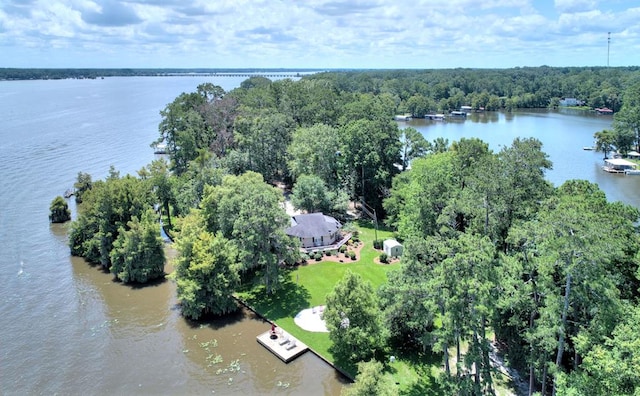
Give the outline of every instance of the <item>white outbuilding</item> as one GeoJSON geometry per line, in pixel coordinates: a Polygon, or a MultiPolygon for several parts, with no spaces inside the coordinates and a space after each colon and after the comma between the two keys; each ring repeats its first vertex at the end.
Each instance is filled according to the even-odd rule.
{"type": "Polygon", "coordinates": [[[403,247],[397,240],[393,239],[388,239],[383,242],[383,249],[387,256],[392,257],[398,257],[402,255],[403,247]]]}

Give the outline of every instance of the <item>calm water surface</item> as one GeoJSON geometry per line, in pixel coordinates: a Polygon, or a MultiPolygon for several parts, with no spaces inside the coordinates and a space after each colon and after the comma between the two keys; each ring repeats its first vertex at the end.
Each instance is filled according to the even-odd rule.
{"type": "MultiPolygon", "coordinates": [[[[339,375],[310,352],[286,366],[257,343],[255,337],[269,327],[247,312],[203,326],[187,323],[176,310],[175,287],[170,281],[143,288],[133,288],[112,282],[112,276],[86,264],[82,259],[68,256],[66,225],[48,225],[48,207],[53,198],[72,185],[79,171],[90,173],[95,180],[107,176],[110,164],[123,174],[134,173],[154,159],[150,143],[158,137],[159,111],[182,92],[193,92],[198,84],[208,80],[229,90],[240,85],[241,78],[148,77],[83,80],[0,82],[0,241],[0,393],[5,394],[226,394],[338,394],[342,385],[339,375]],[[209,368],[209,355],[221,355],[223,362],[209,368]],[[207,352],[201,344],[216,339],[219,345],[207,352]],[[237,359],[239,370],[230,364],[237,359]]],[[[556,186],[570,178],[583,178],[599,183],[611,200],[619,200],[640,207],[640,177],[610,175],[600,170],[602,154],[581,150],[593,143],[593,133],[611,126],[611,118],[541,112],[523,112],[512,114],[492,113],[474,115],[464,122],[435,123],[419,120],[409,122],[430,140],[441,135],[452,141],[464,137],[481,137],[496,151],[518,136],[535,136],[542,140],[555,168],[547,175],[556,186]]]]}
{"type": "Polygon", "coordinates": [[[620,201],[640,208],[640,177],[621,174],[610,174],[602,171],[603,153],[582,150],[586,146],[594,146],[593,134],[604,129],[612,129],[612,116],[600,116],[586,112],[566,110],[561,111],[533,110],[510,113],[497,112],[473,113],[465,120],[456,120],[444,122],[418,119],[399,123],[400,127],[411,126],[417,129],[430,141],[438,137],[448,138],[450,142],[466,138],[477,137],[487,142],[493,151],[498,152],[503,146],[509,146],[516,137],[536,137],[543,143],[542,149],[553,163],[553,169],[547,172],[547,179],[557,186],[570,179],[584,179],[597,183],[611,201],[620,201]]]}
{"type": "Polygon", "coordinates": [[[48,224],[48,208],[53,198],[72,185],[79,171],[88,172],[96,179],[105,178],[111,164],[123,174],[134,173],[154,159],[150,143],[158,137],[159,111],[181,93],[194,91],[199,83],[210,80],[228,90],[238,86],[242,79],[227,78],[158,77],[154,78],[109,78],[102,80],[75,80],[0,82],[0,181],[0,294],[0,394],[245,394],[338,394],[342,385],[341,377],[328,365],[309,352],[287,366],[258,344],[255,337],[270,327],[247,312],[205,325],[193,325],[183,319],[176,308],[175,287],[172,281],[137,289],[112,282],[113,277],[68,254],[66,226],[48,224]],[[209,368],[210,356],[220,355],[223,361],[209,368]],[[201,345],[215,339],[219,345],[208,351],[201,345]]]}

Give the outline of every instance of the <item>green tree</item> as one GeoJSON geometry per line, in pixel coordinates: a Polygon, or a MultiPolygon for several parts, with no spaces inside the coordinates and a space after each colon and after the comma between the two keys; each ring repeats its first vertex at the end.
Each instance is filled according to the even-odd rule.
{"type": "Polygon", "coordinates": [[[432,296],[432,305],[439,307],[437,321],[442,324],[435,328],[434,335],[438,341],[434,344],[442,349],[446,369],[448,365],[448,345],[451,340],[456,347],[456,381],[460,389],[473,389],[472,394],[492,394],[492,368],[489,356],[489,339],[486,332],[490,319],[493,315],[495,306],[494,294],[496,286],[496,278],[494,258],[495,248],[488,238],[469,234],[460,234],[458,238],[446,240],[446,251],[444,259],[435,269],[434,276],[430,279],[431,287],[436,291],[432,296]],[[464,342],[469,344],[463,360],[460,345],[464,342]]]}
{"type": "Polygon", "coordinates": [[[127,223],[127,229],[120,227],[118,238],[114,241],[110,256],[112,266],[110,270],[120,281],[127,283],[145,283],[163,276],[165,259],[163,241],[160,235],[159,225],[152,210],[148,209],[140,218],[134,217],[127,223]]]}
{"type": "Polygon", "coordinates": [[[159,159],[153,161],[145,168],[138,173],[142,179],[148,179],[152,186],[154,192],[160,205],[162,212],[166,215],[169,228],[172,227],[171,219],[172,205],[175,206],[176,201],[174,191],[172,187],[172,180],[167,162],[163,159],[159,159]]]}
{"type": "Polygon", "coordinates": [[[352,364],[369,359],[382,352],[388,333],[382,322],[382,317],[375,292],[368,281],[364,281],[360,275],[347,270],[342,280],[337,283],[332,291],[327,295],[324,316],[329,332],[329,337],[334,344],[329,348],[338,361],[352,364]]]}
{"type": "Polygon", "coordinates": [[[196,320],[205,315],[221,315],[238,310],[238,306],[232,295],[240,281],[237,265],[237,250],[233,243],[219,234],[215,236],[206,230],[204,220],[199,210],[193,210],[183,221],[181,232],[176,239],[176,246],[179,254],[176,259],[174,273],[170,276],[176,280],[178,297],[183,315],[196,320]]]}
{"type": "Polygon", "coordinates": [[[390,377],[385,376],[383,364],[374,360],[358,363],[358,374],[355,383],[342,389],[341,396],[369,396],[373,395],[380,396],[393,396],[398,394],[397,386],[391,381],[390,377]]]}
{"type": "MultiPolygon", "coordinates": [[[[640,80],[637,80],[626,88],[623,95],[623,104],[621,110],[614,115],[614,130],[626,131],[633,136],[633,142],[636,151],[640,152],[640,80]]],[[[621,151],[621,146],[617,148],[621,151]]]]}
{"type": "Polygon", "coordinates": [[[309,213],[322,212],[328,214],[336,213],[343,216],[347,209],[348,197],[342,191],[334,192],[330,191],[322,180],[322,179],[314,175],[301,175],[298,179],[293,188],[291,198],[291,202],[296,209],[304,210],[309,213]]]}
{"type": "Polygon", "coordinates": [[[438,219],[448,205],[453,194],[454,185],[454,167],[456,166],[452,152],[445,152],[417,159],[412,164],[411,170],[403,173],[394,178],[390,196],[384,201],[385,209],[388,215],[386,222],[390,225],[397,228],[399,236],[404,239],[415,237],[421,238],[430,235],[435,235],[439,230],[438,219]]]}
{"type": "Polygon", "coordinates": [[[423,135],[414,128],[410,127],[402,129],[402,171],[406,170],[412,160],[426,155],[431,149],[431,144],[425,139],[423,135]]]}
{"type": "Polygon", "coordinates": [[[214,150],[219,154],[223,155],[229,147],[233,145],[233,137],[231,131],[236,115],[236,104],[232,98],[226,99],[224,90],[220,87],[209,83],[199,84],[196,92],[182,93],[160,112],[162,119],[159,125],[160,137],[157,142],[164,141],[171,159],[171,170],[180,175],[186,171],[189,163],[197,157],[199,149],[214,150]]]}
{"type": "Polygon", "coordinates": [[[344,173],[350,193],[353,198],[363,196],[366,203],[375,208],[381,208],[382,200],[387,194],[392,182],[393,176],[399,172],[396,165],[401,163],[400,154],[400,132],[396,123],[386,120],[374,120],[358,119],[345,125],[341,130],[342,141],[344,145],[342,152],[342,159],[344,166],[344,173]]]}
{"type": "Polygon", "coordinates": [[[109,176],[106,180],[93,183],[93,187],[84,195],[83,209],[77,220],[73,223],[69,243],[72,253],[86,258],[89,262],[101,264],[105,268],[110,268],[110,253],[113,247],[113,243],[118,237],[120,230],[127,230],[129,221],[135,217],[139,217],[154,204],[153,194],[148,184],[141,180],[129,175],[122,177],[112,168],[109,176]]]}
{"type": "Polygon", "coordinates": [[[595,151],[603,152],[604,156],[604,160],[608,158],[608,153],[614,150],[614,145],[616,141],[616,137],[613,131],[609,130],[602,130],[594,134],[595,144],[595,151]]]}
{"type": "Polygon", "coordinates": [[[303,175],[314,175],[318,177],[332,190],[336,190],[340,187],[339,180],[340,174],[338,153],[341,153],[342,147],[337,129],[328,125],[320,124],[316,124],[310,127],[304,127],[296,129],[293,133],[291,142],[287,150],[289,157],[288,165],[290,173],[294,180],[303,175]]]}
{"type": "Polygon", "coordinates": [[[442,249],[440,241],[435,238],[412,238],[404,242],[403,258],[398,271],[393,271],[388,274],[388,281],[381,286],[379,292],[381,309],[384,313],[384,320],[390,332],[391,340],[394,344],[406,347],[416,347],[425,352],[429,351],[435,342],[434,333],[434,319],[438,312],[438,306],[431,303],[435,297],[436,289],[433,289],[430,280],[435,276],[434,269],[443,259],[441,255],[442,249]]]}
{"type": "Polygon", "coordinates": [[[246,153],[249,161],[247,170],[262,174],[265,180],[272,182],[282,180],[288,176],[287,163],[287,148],[291,141],[291,134],[295,127],[293,119],[288,114],[263,110],[253,113],[246,111],[235,120],[235,138],[240,151],[246,153]]]}
{"type": "MultiPolygon", "coordinates": [[[[606,198],[596,185],[583,181],[569,181],[559,188],[557,194],[544,202],[542,209],[536,218],[513,229],[510,235],[510,243],[519,251],[524,262],[524,279],[535,284],[535,291],[524,285],[519,289],[532,300],[525,305],[530,307],[528,320],[519,325],[529,327],[524,333],[529,346],[530,375],[539,374],[542,389],[546,387],[548,373],[554,377],[554,390],[559,386],[564,372],[572,369],[564,363],[573,355],[573,368],[577,367],[581,358],[573,343],[582,331],[607,333],[606,327],[599,319],[603,312],[615,311],[620,303],[616,277],[612,274],[616,262],[624,262],[629,253],[624,246],[630,241],[624,237],[633,227],[633,219],[627,217],[613,205],[607,203],[606,198]]],[[[532,388],[537,381],[531,378],[530,383],[532,388]]]]}
{"type": "Polygon", "coordinates": [[[593,345],[582,346],[581,338],[577,339],[578,348],[583,348],[584,357],[579,369],[563,380],[559,387],[557,395],[638,395],[640,391],[640,374],[637,369],[640,365],[640,307],[629,307],[622,313],[620,322],[616,326],[611,335],[606,337],[603,342],[593,345]]]}
{"type": "Polygon", "coordinates": [[[220,186],[213,187],[207,186],[201,206],[208,231],[214,233],[221,232],[224,237],[232,240],[237,247],[241,270],[259,270],[268,292],[274,291],[278,284],[278,268],[282,263],[293,264],[298,260],[298,241],[285,234],[284,230],[290,225],[290,219],[281,205],[284,196],[280,190],[265,183],[261,175],[253,172],[248,172],[240,176],[225,176],[220,186]]]}
{"type": "Polygon", "coordinates": [[[67,221],[71,220],[71,213],[68,207],[68,205],[64,198],[58,195],[50,204],[50,213],[49,218],[50,222],[55,223],[63,223],[67,221]]]}
{"type": "Polygon", "coordinates": [[[74,188],[75,190],[74,194],[76,203],[82,203],[84,193],[92,188],[92,179],[90,174],[82,172],[79,172],[77,176],[77,180],[74,184],[74,188]]]}

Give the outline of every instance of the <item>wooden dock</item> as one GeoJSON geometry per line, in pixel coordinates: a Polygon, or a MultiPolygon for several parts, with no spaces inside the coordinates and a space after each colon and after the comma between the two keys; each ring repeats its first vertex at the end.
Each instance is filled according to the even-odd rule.
{"type": "Polygon", "coordinates": [[[277,338],[272,338],[272,333],[271,330],[257,336],[257,341],[283,361],[287,363],[308,351],[309,349],[306,345],[285,332],[279,331],[275,334],[277,338]]]}

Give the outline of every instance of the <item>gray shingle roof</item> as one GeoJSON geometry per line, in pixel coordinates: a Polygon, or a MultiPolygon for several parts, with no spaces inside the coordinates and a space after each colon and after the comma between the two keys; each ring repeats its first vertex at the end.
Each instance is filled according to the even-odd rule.
{"type": "Polygon", "coordinates": [[[322,213],[312,213],[310,214],[302,214],[293,216],[291,220],[292,226],[286,229],[285,231],[288,235],[303,238],[318,237],[334,233],[342,227],[341,223],[334,218],[330,216],[323,215],[322,213]]]}

